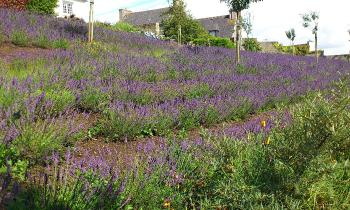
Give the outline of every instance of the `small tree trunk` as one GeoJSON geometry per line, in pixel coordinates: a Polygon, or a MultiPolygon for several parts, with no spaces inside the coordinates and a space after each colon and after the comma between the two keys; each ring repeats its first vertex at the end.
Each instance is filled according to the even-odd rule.
{"type": "Polygon", "coordinates": [[[240,20],[241,12],[239,12],[241,11],[237,12],[237,16],[236,31],[236,63],[239,64],[240,62],[240,37],[241,25],[240,20]]]}
{"type": "Polygon", "coordinates": [[[315,50],[316,62],[317,64],[319,59],[318,54],[318,39],[317,32],[315,32],[315,50]]]}

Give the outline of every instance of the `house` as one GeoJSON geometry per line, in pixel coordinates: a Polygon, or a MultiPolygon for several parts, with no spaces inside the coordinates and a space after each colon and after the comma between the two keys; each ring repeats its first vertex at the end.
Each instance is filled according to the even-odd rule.
{"type": "MultiPolygon", "coordinates": [[[[162,34],[161,27],[161,23],[164,18],[166,18],[166,14],[170,9],[169,7],[163,8],[145,11],[137,12],[133,12],[129,10],[125,9],[119,9],[119,21],[129,23],[138,27],[142,28],[143,30],[152,32],[158,35],[162,34]]],[[[225,16],[209,17],[210,18],[197,19],[210,34],[214,36],[222,37],[227,38],[231,38],[233,34],[235,26],[233,18],[229,15],[223,15],[225,16]]]]}
{"type": "Polygon", "coordinates": [[[73,15],[74,16],[78,18],[81,18],[85,20],[88,20],[89,10],[89,4],[90,6],[89,0],[58,0],[58,4],[55,10],[55,14],[56,13],[58,17],[68,17],[73,15]]]}

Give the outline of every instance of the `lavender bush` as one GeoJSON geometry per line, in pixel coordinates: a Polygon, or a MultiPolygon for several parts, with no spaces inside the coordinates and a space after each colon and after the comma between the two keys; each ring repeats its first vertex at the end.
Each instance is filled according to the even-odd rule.
{"type": "MultiPolygon", "coordinates": [[[[299,186],[289,188],[291,183],[297,183],[304,187],[300,181],[308,172],[315,173],[319,157],[317,151],[322,151],[329,155],[330,146],[319,147],[309,138],[308,133],[316,133],[315,138],[335,142],[336,138],[348,141],[346,137],[348,106],[341,100],[334,106],[326,99],[314,99],[322,105],[306,109],[314,118],[308,118],[306,113],[294,124],[291,119],[296,116],[288,111],[288,106],[305,101],[304,96],[319,92],[329,92],[339,80],[348,81],[350,66],[347,62],[321,59],[317,65],[309,57],[243,52],[244,59],[238,67],[233,64],[235,53],[228,49],[212,47],[177,47],[169,43],[150,39],[141,35],[114,31],[96,27],[96,43],[89,45],[83,43],[86,39],[86,24],[51,17],[0,9],[1,27],[7,40],[20,31],[32,43],[43,45],[48,41],[64,49],[46,50],[38,55],[24,52],[13,57],[5,57],[0,60],[0,166],[1,193],[14,185],[9,180],[26,180],[32,183],[37,174],[31,174],[33,166],[51,166],[41,177],[44,181],[34,184],[28,192],[36,196],[24,200],[34,200],[41,204],[32,208],[52,208],[85,209],[130,207],[152,209],[170,206],[196,208],[249,208],[253,206],[300,208],[299,199],[290,202],[281,198],[299,186]],[[106,156],[119,157],[114,151],[102,151],[98,157],[87,151],[80,157],[62,157],[45,163],[45,158],[54,152],[63,154],[74,147],[76,141],[85,139],[87,130],[90,138],[101,138],[108,142],[128,141],[143,137],[157,136],[166,137],[200,127],[208,127],[217,123],[240,121],[261,113],[265,114],[234,126],[202,133],[202,137],[181,141],[176,137],[173,143],[163,140],[157,145],[152,141],[140,147],[123,172],[116,168],[120,163],[112,162],[106,156]],[[282,150],[291,154],[294,159],[284,159],[282,150]],[[314,152],[306,153],[303,145],[309,145],[314,152]],[[309,171],[304,169],[315,162],[316,166],[309,171]],[[237,193],[232,196],[224,194],[238,189],[237,193]],[[322,129],[320,122],[326,123],[328,129],[322,129]],[[329,117],[330,121],[324,121],[322,113],[329,117]],[[230,185],[231,180],[237,181],[238,185],[230,185]],[[337,125],[335,116],[342,120],[337,125]],[[306,156],[306,161],[295,158],[306,156]],[[54,164],[59,169],[51,171],[54,164]],[[278,145],[278,139],[286,144],[278,145]],[[216,188],[215,195],[209,192],[216,188]],[[340,112],[329,112],[342,108],[340,112]],[[43,33],[48,36],[39,38],[43,33]],[[266,120],[263,127],[260,122],[266,120]]],[[[339,162],[346,163],[348,144],[339,144],[339,162]]],[[[337,172],[347,174],[345,166],[337,168],[337,172]]],[[[312,193],[305,190],[303,195],[306,201],[312,193]]],[[[315,208],[316,204],[302,203],[307,207],[315,208]]],[[[311,180],[315,190],[319,183],[311,180]]],[[[338,204],[346,207],[346,200],[338,204]]],[[[334,185],[340,177],[334,176],[334,185]]],[[[303,103],[302,108],[311,106],[303,103]]]]}

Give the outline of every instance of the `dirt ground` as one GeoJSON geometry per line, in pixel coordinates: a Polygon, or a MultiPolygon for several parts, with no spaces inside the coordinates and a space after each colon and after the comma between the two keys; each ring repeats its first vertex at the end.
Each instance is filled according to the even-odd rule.
{"type": "Polygon", "coordinates": [[[3,43],[1,44],[0,45],[0,60],[5,60],[3,61],[8,62],[14,60],[18,58],[28,57],[32,57],[33,58],[41,56],[50,51],[50,49],[46,49],[31,47],[21,47],[14,45],[10,43],[3,43]]]}

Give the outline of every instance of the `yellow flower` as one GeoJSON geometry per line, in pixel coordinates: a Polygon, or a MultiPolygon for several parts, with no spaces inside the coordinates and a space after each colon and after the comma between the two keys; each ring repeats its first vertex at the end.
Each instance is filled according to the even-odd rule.
{"type": "Polygon", "coordinates": [[[170,201],[167,199],[165,201],[164,199],[163,207],[166,208],[170,209],[171,205],[170,201]]]}
{"type": "Polygon", "coordinates": [[[268,137],[265,142],[265,145],[269,145],[271,140],[270,137],[268,137]]]}
{"type": "Polygon", "coordinates": [[[264,129],[265,128],[267,124],[265,120],[263,120],[261,121],[261,125],[264,129]]]}

